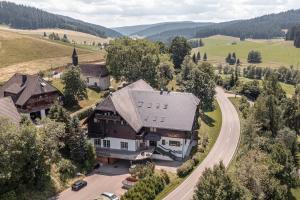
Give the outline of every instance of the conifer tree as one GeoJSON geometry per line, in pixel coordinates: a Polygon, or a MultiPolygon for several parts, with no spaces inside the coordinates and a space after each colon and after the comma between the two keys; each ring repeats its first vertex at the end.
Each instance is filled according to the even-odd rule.
{"type": "Polygon", "coordinates": [[[205,53],[204,52],[203,61],[207,61],[208,57],[207,59],[207,54],[205,53]]]}

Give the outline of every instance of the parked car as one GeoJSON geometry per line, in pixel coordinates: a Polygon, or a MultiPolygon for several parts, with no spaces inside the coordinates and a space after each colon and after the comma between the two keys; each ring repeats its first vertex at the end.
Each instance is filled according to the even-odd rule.
{"type": "Polygon", "coordinates": [[[111,200],[119,200],[119,197],[116,195],[112,193],[106,192],[105,192],[101,194],[101,196],[109,198],[111,200]]]}
{"type": "Polygon", "coordinates": [[[72,184],[72,189],[73,191],[77,191],[81,189],[86,186],[87,186],[87,182],[83,180],[80,180],[76,181],[76,182],[72,184]]]}

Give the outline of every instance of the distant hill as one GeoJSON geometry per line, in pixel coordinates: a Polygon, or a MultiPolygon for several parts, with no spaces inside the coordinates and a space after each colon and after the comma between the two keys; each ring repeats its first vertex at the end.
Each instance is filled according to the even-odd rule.
{"type": "Polygon", "coordinates": [[[201,23],[188,21],[185,21],[181,22],[169,22],[161,23],[154,25],[151,26],[145,29],[138,32],[136,32],[133,34],[131,35],[136,35],[145,37],[149,37],[149,36],[158,34],[162,33],[166,31],[170,31],[174,30],[191,28],[200,27],[214,24],[212,23],[201,23]]]}
{"type": "Polygon", "coordinates": [[[58,28],[77,31],[91,34],[96,36],[103,37],[120,37],[121,34],[111,29],[98,25],[88,23],[68,17],[49,13],[39,9],[32,7],[30,7],[8,2],[0,1],[0,24],[4,24],[8,25],[13,28],[20,29],[28,29],[51,28],[58,28]]]}
{"type": "Polygon", "coordinates": [[[148,36],[149,39],[154,40],[167,41],[171,38],[178,35],[187,37],[188,38],[202,37],[206,37],[219,34],[224,35],[236,37],[241,37],[259,39],[267,39],[279,37],[283,37],[286,35],[282,29],[287,29],[300,23],[300,10],[289,10],[291,11],[284,12],[277,14],[273,14],[255,18],[247,20],[239,20],[220,23],[213,24],[194,28],[184,28],[173,30],[166,31],[155,35],[148,36]]]}
{"type": "Polygon", "coordinates": [[[187,21],[183,21],[179,22],[165,22],[154,24],[141,25],[133,26],[129,26],[113,28],[113,30],[115,30],[119,32],[124,35],[133,36],[147,37],[169,31],[180,29],[192,28],[204,26],[208,25],[212,25],[214,23],[206,23],[187,21]]]}
{"type": "Polygon", "coordinates": [[[142,25],[128,26],[120,27],[110,28],[124,35],[128,36],[133,35],[137,32],[141,31],[156,25],[157,24],[145,24],[147,25],[142,25]]]}

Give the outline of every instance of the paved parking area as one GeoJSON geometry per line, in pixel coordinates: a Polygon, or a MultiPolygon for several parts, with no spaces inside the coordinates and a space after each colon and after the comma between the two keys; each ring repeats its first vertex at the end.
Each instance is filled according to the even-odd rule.
{"type": "Polygon", "coordinates": [[[106,192],[110,192],[114,193],[120,197],[126,190],[122,188],[122,182],[125,178],[129,176],[128,172],[129,162],[119,162],[113,165],[107,165],[100,167],[99,172],[96,172],[88,176],[84,179],[88,183],[87,186],[78,191],[73,191],[69,188],[62,192],[52,199],[59,200],[93,200],[98,197],[99,197],[101,193],[106,192]]]}

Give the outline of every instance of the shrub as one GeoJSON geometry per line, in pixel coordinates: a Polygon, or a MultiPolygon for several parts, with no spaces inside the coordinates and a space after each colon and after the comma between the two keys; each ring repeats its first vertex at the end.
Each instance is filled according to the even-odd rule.
{"type": "Polygon", "coordinates": [[[76,117],[80,120],[82,120],[89,116],[93,111],[93,107],[89,107],[78,111],[73,114],[73,117],[76,117]]]}
{"type": "Polygon", "coordinates": [[[162,169],[161,172],[161,176],[163,179],[166,185],[170,183],[170,179],[169,176],[166,171],[162,169]]]}
{"type": "Polygon", "coordinates": [[[198,165],[200,161],[200,159],[201,153],[199,152],[195,154],[194,154],[192,158],[193,162],[194,160],[195,165],[198,165]]]}
{"type": "Polygon", "coordinates": [[[131,175],[135,177],[139,177],[138,178],[142,179],[153,174],[154,173],[155,165],[154,163],[148,162],[144,165],[145,164],[137,164],[135,168],[130,171],[131,175]]]}
{"type": "Polygon", "coordinates": [[[139,182],[133,187],[128,190],[121,198],[121,200],[151,200],[155,199],[155,196],[163,190],[165,186],[164,184],[164,180],[161,176],[155,175],[152,175],[148,176],[139,182]]]}
{"type": "Polygon", "coordinates": [[[60,179],[63,181],[67,180],[66,179],[74,177],[76,173],[76,166],[74,165],[73,164],[70,160],[65,159],[61,159],[58,163],[57,165],[59,174],[60,174],[60,179]]]}
{"type": "Polygon", "coordinates": [[[195,165],[195,163],[193,159],[190,159],[188,160],[181,165],[177,170],[177,175],[180,177],[184,177],[188,175],[193,169],[195,165]]]}

